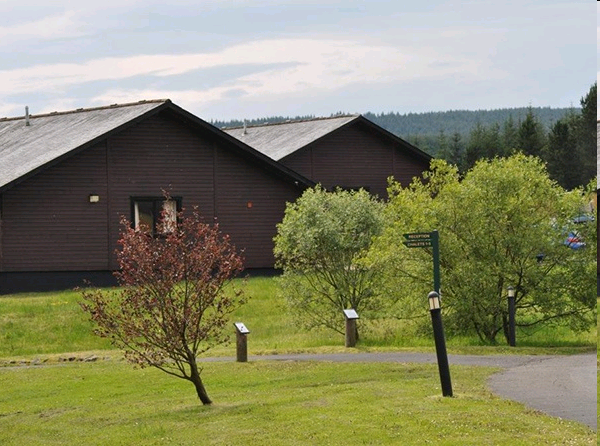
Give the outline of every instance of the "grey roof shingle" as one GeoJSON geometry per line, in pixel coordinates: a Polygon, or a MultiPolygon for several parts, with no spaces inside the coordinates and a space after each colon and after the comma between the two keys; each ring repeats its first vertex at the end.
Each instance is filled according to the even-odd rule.
{"type": "Polygon", "coordinates": [[[244,131],[243,127],[226,128],[222,129],[226,133],[278,162],[289,155],[346,126],[359,123],[370,128],[379,134],[399,144],[402,149],[410,153],[417,158],[426,162],[430,161],[432,157],[411,144],[381,127],[359,114],[351,115],[295,121],[288,121],[283,123],[248,126],[244,131]]]}
{"type": "Polygon", "coordinates": [[[249,160],[278,177],[301,188],[314,186],[313,182],[269,157],[174,104],[169,99],[160,99],[127,104],[117,104],[110,106],[29,116],[30,125],[26,126],[26,117],[0,119],[0,192],[7,189],[65,158],[74,154],[156,113],[167,111],[194,128],[211,133],[222,140],[228,150],[249,160]]]}
{"type": "Polygon", "coordinates": [[[322,118],[256,126],[247,126],[245,133],[243,127],[227,128],[221,130],[277,161],[280,160],[311,143],[357,119],[361,115],[352,115],[329,118],[322,118]]]}
{"type": "Polygon", "coordinates": [[[31,115],[27,127],[25,117],[0,119],[0,189],[58,159],[76,149],[165,104],[169,100],[154,100],[130,104],[126,104],[39,115],[31,115]]]}

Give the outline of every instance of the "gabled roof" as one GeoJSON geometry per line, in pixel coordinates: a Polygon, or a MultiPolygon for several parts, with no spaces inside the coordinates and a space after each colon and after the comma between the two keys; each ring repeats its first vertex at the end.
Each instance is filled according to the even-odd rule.
{"type": "Polygon", "coordinates": [[[217,137],[228,141],[232,150],[289,181],[309,186],[314,184],[302,176],[288,169],[236,139],[229,136],[215,127],[177,106],[167,99],[162,99],[125,104],[117,104],[105,107],[91,108],[14,118],[0,118],[0,192],[69,156],[95,144],[103,139],[161,111],[168,110],[189,125],[208,131],[217,137]]]}
{"type": "Polygon", "coordinates": [[[83,145],[95,140],[109,132],[163,105],[166,101],[160,100],[138,103],[77,110],[68,112],[60,112],[30,116],[28,126],[26,117],[0,119],[0,189],[54,161],[83,145]]]}
{"type": "Polygon", "coordinates": [[[225,128],[222,130],[273,159],[279,161],[293,153],[344,127],[360,122],[379,132],[387,138],[394,140],[416,156],[428,162],[432,158],[428,154],[384,129],[361,115],[348,115],[328,118],[322,118],[294,121],[289,121],[281,123],[242,127],[225,128]]]}
{"type": "Polygon", "coordinates": [[[311,143],[357,119],[358,115],[330,118],[322,118],[261,125],[244,127],[226,128],[222,130],[273,159],[278,161],[311,143]]]}

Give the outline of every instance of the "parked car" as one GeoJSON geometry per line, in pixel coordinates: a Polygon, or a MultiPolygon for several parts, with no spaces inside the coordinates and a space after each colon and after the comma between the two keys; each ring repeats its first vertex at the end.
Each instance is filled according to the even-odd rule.
{"type": "Polygon", "coordinates": [[[576,231],[570,231],[567,236],[563,243],[567,246],[573,249],[579,249],[585,247],[585,243],[581,238],[580,234],[576,231]]]}
{"type": "MultiPolygon", "coordinates": [[[[585,243],[582,238],[580,234],[577,230],[573,229],[574,230],[568,230],[567,236],[563,243],[567,246],[573,249],[580,249],[585,247],[585,243]]],[[[579,225],[593,222],[595,220],[594,215],[584,214],[576,217],[572,220],[573,223],[579,225]]]]}

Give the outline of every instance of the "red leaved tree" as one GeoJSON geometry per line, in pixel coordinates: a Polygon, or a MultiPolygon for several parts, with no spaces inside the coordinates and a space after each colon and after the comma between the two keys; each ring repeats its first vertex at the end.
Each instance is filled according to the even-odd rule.
{"type": "Polygon", "coordinates": [[[127,359],[140,367],[153,366],[171,375],[191,381],[194,385],[199,398],[203,404],[212,404],[200,375],[202,370],[196,362],[198,356],[213,346],[227,342],[226,328],[229,322],[229,314],[245,301],[240,291],[225,287],[242,269],[242,261],[228,237],[221,235],[217,225],[207,225],[195,209],[190,217],[179,212],[177,224],[173,225],[172,219],[164,218],[156,237],[143,229],[134,229],[128,221],[122,220],[123,229],[119,243],[122,247],[118,252],[119,271],[114,273],[122,287],[110,292],[88,289],[82,291],[83,299],[82,306],[96,326],[95,332],[100,336],[109,338],[114,345],[124,350],[127,359]]]}

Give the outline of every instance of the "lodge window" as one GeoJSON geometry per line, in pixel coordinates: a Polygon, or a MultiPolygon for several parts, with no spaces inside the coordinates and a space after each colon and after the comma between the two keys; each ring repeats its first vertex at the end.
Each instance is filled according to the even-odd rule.
{"type": "Polygon", "coordinates": [[[132,197],[131,202],[132,224],[135,229],[147,231],[153,236],[155,236],[171,232],[175,229],[177,222],[177,212],[181,212],[181,198],[172,198],[166,199],[163,197],[132,197]]]}

